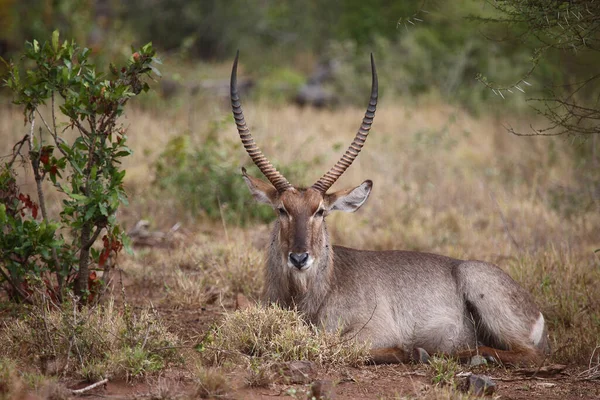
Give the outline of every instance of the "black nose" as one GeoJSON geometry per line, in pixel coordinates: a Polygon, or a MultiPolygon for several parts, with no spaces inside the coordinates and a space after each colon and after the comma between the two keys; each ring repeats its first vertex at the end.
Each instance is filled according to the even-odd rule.
{"type": "Polygon", "coordinates": [[[290,253],[289,258],[291,262],[296,268],[300,269],[305,265],[308,260],[309,256],[309,254],[305,252],[306,253],[290,253]]]}

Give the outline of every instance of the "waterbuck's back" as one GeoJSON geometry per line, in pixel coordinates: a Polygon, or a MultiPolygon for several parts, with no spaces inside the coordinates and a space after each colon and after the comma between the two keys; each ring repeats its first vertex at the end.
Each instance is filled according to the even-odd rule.
{"type": "Polygon", "coordinates": [[[464,261],[434,254],[406,251],[363,251],[333,245],[334,255],[333,279],[330,294],[320,311],[319,318],[330,330],[341,324],[347,332],[369,340],[374,347],[400,347],[410,349],[420,347],[428,351],[452,353],[459,349],[473,348],[479,343],[501,349],[524,347],[523,338],[529,338],[533,346],[546,346],[545,332],[532,332],[531,327],[535,325],[541,315],[528,293],[497,266],[479,261],[464,261]]]}

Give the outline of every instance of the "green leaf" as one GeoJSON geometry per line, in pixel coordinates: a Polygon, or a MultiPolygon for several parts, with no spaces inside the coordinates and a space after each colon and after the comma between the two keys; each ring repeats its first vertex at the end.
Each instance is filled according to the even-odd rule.
{"type": "Polygon", "coordinates": [[[5,224],[7,220],[6,211],[6,205],[2,203],[0,203],[0,222],[3,226],[5,224]]]}
{"type": "Polygon", "coordinates": [[[34,53],[38,53],[39,51],[39,44],[37,40],[35,38],[33,41],[33,47],[34,53]]]}
{"type": "Polygon", "coordinates": [[[115,156],[116,157],[123,157],[128,156],[132,154],[132,150],[128,148],[126,150],[122,150],[116,153],[115,156]]]}
{"type": "Polygon", "coordinates": [[[52,47],[55,52],[57,52],[59,47],[59,32],[58,30],[54,30],[52,34],[52,47]]]}
{"type": "Polygon", "coordinates": [[[83,195],[74,193],[68,193],[69,196],[75,200],[80,201],[86,201],[87,199],[87,197],[83,195]]]}
{"type": "Polygon", "coordinates": [[[101,203],[99,203],[98,208],[99,206],[100,213],[104,216],[108,216],[108,212],[106,204],[103,202],[101,203]]]}
{"type": "Polygon", "coordinates": [[[135,254],[131,245],[131,241],[129,236],[127,234],[123,233],[121,236],[121,240],[123,244],[124,250],[125,248],[126,253],[132,256],[135,254]]]}
{"type": "Polygon", "coordinates": [[[95,213],[96,209],[96,207],[95,205],[91,205],[87,210],[84,217],[84,220],[87,221],[91,219],[95,213]]]}
{"type": "Polygon", "coordinates": [[[94,164],[90,172],[90,179],[92,180],[96,180],[98,168],[97,164],[94,164]]]}

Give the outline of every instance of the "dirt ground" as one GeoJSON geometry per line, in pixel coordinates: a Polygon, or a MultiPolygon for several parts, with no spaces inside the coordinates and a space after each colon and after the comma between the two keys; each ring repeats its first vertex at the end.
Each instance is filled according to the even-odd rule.
{"type": "MultiPolygon", "coordinates": [[[[322,371],[319,375],[320,379],[331,380],[334,384],[335,399],[368,399],[413,398],[420,394],[428,399],[427,393],[433,391],[427,368],[402,365],[398,366],[369,366],[347,370],[342,373],[329,373],[322,371]]],[[[492,370],[486,371],[495,381],[497,385],[496,393],[490,398],[505,399],[596,399],[600,398],[600,381],[578,381],[575,377],[577,371],[573,369],[558,377],[543,379],[533,379],[517,376],[509,371],[492,370]]],[[[234,391],[221,397],[237,399],[268,399],[272,398],[291,399],[305,399],[310,390],[309,385],[289,385],[275,384],[267,388],[249,388],[241,386],[234,391]]],[[[109,382],[106,386],[89,392],[86,397],[92,399],[108,399],[157,398],[148,384],[130,384],[123,382],[109,382]]],[[[169,389],[173,398],[194,392],[185,382],[173,382],[169,389]]],[[[243,380],[244,371],[238,371],[231,377],[233,381],[243,380]]],[[[442,394],[438,397],[432,392],[432,398],[444,398],[442,394]]]]}
{"type": "MultiPolygon", "coordinates": [[[[276,382],[267,387],[251,388],[244,383],[248,370],[239,368],[227,373],[232,391],[217,398],[246,399],[307,399],[311,391],[311,381],[331,382],[335,399],[377,399],[400,398],[449,399],[460,398],[460,392],[441,389],[432,384],[432,370],[426,365],[367,365],[355,368],[328,369],[318,368],[315,377],[305,384],[288,384],[276,382]]],[[[567,366],[563,371],[549,376],[528,376],[524,370],[496,367],[482,367],[464,368],[466,373],[490,376],[496,384],[496,392],[487,398],[520,400],[536,398],[548,400],[559,399],[600,399],[600,380],[583,380],[578,377],[585,370],[585,366],[567,366]]],[[[110,381],[102,387],[86,392],[85,397],[90,399],[197,398],[194,386],[181,371],[173,370],[162,377],[143,382],[110,381]]],[[[197,342],[224,311],[232,311],[235,306],[233,301],[223,301],[199,310],[162,308],[158,311],[170,324],[173,331],[190,343],[197,342]]],[[[84,387],[90,383],[73,383],[70,388],[75,389],[84,387]]],[[[467,377],[459,379],[459,386],[465,381],[467,377]]],[[[135,291],[135,287],[129,287],[130,291],[135,291]]]]}

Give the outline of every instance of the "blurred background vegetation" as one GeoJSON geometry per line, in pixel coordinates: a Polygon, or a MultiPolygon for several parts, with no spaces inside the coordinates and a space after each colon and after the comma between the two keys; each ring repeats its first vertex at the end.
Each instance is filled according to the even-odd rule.
{"type": "MultiPolygon", "coordinates": [[[[18,55],[26,40],[47,38],[54,29],[59,29],[63,37],[73,37],[80,45],[90,47],[105,60],[128,56],[130,47],[151,41],[171,64],[230,61],[237,49],[241,49],[243,62],[255,78],[261,77],[259,94],[278,100],[294,97],[298,88],[307,81],[319,66],[329,66],[334,71],[327,83],[336,93],[336,102],[363,102],[363,86],[368,87],[368,52],[376,53],[384,94],[402,96],[407,100],[423,94],[439,96],[454,103],[458,101],[472,112],[481,112],[481,100],[497,96],[473,78],[479,73],[501,84],[517,81],[530,69],[537,38],[517,35],[527,25],[522,21],[496,22],[503,15],[496,2],[481,0],[438,1],[356,0],[227,1],[211,0],[194,1],[180,0],[0,0],[0,56],[6,59],[18,55]]],[[[547,85],[558,85],[575,74],[584,76],[594,69],[594,60],[585,59],[585,67],[572,62],[579,55],[558,51],[548,53],[529,80],[528,95],[535,96],[547,85]]],[[[193,77],[181,71],[174,71],[164,86],[194,86],[193,77]]],[[[525,97],[514,95],[504,106],[521,108],[525,97]]]]}
{"type": "MultiPolygon", "coordinates": [[[[231,157],[236,146],[214,133],[227,123],[227,92],[230,63],[237,49],[241,51],[243,96],[251,101],[263,102],[275,106],[291,103],[330,108],[364,106],[370,83],[368,53],[375,53],[380,82],[380,91],[387,104],[404,104],[418,107],[442,103],[451,104],[474,116],[511,116],[512,121],[538,113],[547,117],[545,101],[537,111],[527,99],[544,99],[557,90],[596,75],[600,56],[597,50],[597,14],[599,6],[589,2],[503,1],[469,0],[446,1],[350,0],[260,0],[200,0],[0,0],[0,57],[17,61],[26,40],[49,38],[52,31],[59,28],[62,38],[73,38],[81,45],[91,48],[99,69],[105,70],[109,61],[119,63],[131,55],[131,48],[152,41],[164,61],[163,78],[154,85],[155,91],[138,103],[141,108],[174,114],[186,109],[187,129],[180,130],[162,150],[154,169],[157,186],[167,190],[178,188],[187,195],[183,201],[216,218],[222,217],[218,192],[212,196],[208,206],[190,182],[199,180],[207,187],[237,194],[238,189],[223,182],[236,182],[239,160],[231,157]],[[573,27],[572,36],[577,36],[582,23],[587,30],[582,45],[559,31],[573,27]],[[188,133],[203,131],[196,143],[186,143],[188,133]],[[563,46],[548,45],[548,37],[563,46]],[[583,14],[594,17],[583,23],[583,14]],[[202,110],[203,115],[194,115],[193,109],[202,110]],[[218,107],[221,113],[213,113],[210,107],[218,107]],[[206,120],[199,129],[198,119],[206,120]]],[[[598,180],[598,135],[580,135],[571,139],[574,145],[566,151],[572,154],[578,167],[589,171],[580,175],[582,188],[595,199],[600,191],[598,180]]],[[[576,93],[579,101],[592,105],[592,111],[598,111],[597,82],[576,93]]],[[[244,188],[230,203],[243,205],[247,200],[244,188]]],[[[301,177],[308,166],[299,164],[296,174],[301,177]]],[[[549,122],[540,119],[537,133],[549,122]]],[[[583,122],[596,128],[593,118],[583,122]]],[[[262,211],[256,215],[260,221],[266,218],[262,211]]],[[[9,93],[5,91],[4,102],[9,102],[9,93]]]]}

